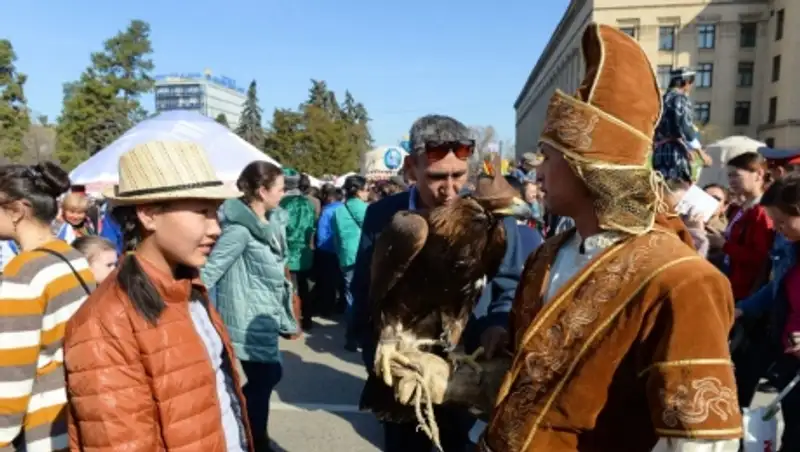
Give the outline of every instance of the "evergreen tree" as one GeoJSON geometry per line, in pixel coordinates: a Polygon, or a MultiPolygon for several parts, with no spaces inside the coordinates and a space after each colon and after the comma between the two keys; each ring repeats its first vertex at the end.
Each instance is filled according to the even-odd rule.
{"type": "Polygon", "coordinates": [[[155,66],[149,56],[153,53],[150,37],[150,26],[141,20],[133,20],[127,28],[104,42],[104,51],[91,54],[91,64],[77,81],[64,84],[64,104],[61,115],[58,119],[58,141],[56,155],[65,167],[72,168],[90,156],[107,146],[136,123],[146,118],[147,114],[139,100],[140,96],[152,90],[154,81],[150,74],[155,66]]]}
{"type": "Polygon", "coordinates": [[[252,80],[247,92],[247,97],[236,131],[237,135],[257,148],[261,149],[264,144],[264,132],[262,124],[262,110],[258,104],[256,80],[252,80]]]}
{"type": "Polygon", "coordinates": [[[24,74],[18,72],[14,63],[17,58],[12,45],[10,41],[3,39],[0,43],[0,156],[14,162],[20,161],[24,153],[23,139],[30,126],[30,119],[23,88],[27,78],[24,74]]]}
{"type": "Polygon", "coordinates": [[[216,116],[215,121],[218,123],[226,127],[226,128],[230,128],[226,115],[224,113],[220,113],[216,116]]]}

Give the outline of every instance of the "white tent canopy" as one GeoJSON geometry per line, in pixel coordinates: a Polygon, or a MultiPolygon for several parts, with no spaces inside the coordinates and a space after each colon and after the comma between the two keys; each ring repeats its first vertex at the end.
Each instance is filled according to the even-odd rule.
{"type": "Polygon", "coordinates": [[[188,111],[172,111],[162,113],[138,124],[108,146],[74,169],[69,175],[74,185],[86,185],[88,191],[97,192],[118,182],[118,161],[120,156],[137,145],[156,140],[192,141],[201,145],[206,151],[210,161],[220,179],[225,182],[234,182],[245,166],[254,161],[261,160],[280,166],[276,161],[236,135],[228,129],[215,121],[196,112],[188,111]]]}
{"type": "Polygon", "coordinates": [[[358,174],[354,172],[350,172],[340,176],[336,178],[334,182],[334,186],[338,188],[342,188],[346,179],[350,176],[356,175],[358,174]]]}
{"type": "Polygon", "coordinates": [[[745,136],[731,136],[715,142],[705,147],[705,151],[711,158],[713,162],[711,166],[703,169],[699,178],[698,185],[703,186],[712,183],[727,186],[727,178],[726,163],[733,158],[747,152],[757,152],[759,148],[765,146],[764,143],[745,136]]]}

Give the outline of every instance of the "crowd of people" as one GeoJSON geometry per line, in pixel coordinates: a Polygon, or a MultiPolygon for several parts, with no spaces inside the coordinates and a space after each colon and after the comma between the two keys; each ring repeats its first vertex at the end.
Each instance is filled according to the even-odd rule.
{"type": "MultiPolygon", "coordinates": [[[[593,24],[584,33],[587,78],[575,96],[555,92],[537,153],[527,153],[505,179],[529,208],[525,215],[501,217],[506,252],[499,267],[489,275],[460,340],[467,354],[480,352],[479,366],[460,366],[429,349],[400,350],[403,359],[390,367],[397,402],[413,404],[408,390],[424,380],[439,430],[435,439],[410,422],[383,422],[385,452],[430,451],[435,444],[447,452],[462,452],[472,443],[482,452],[564,451],[734,451],[743,435],[740,409],[749,406],[757,389],[783,389],[800,371],[800,270],[795,243],[800,239],[800,151],[771,150],[742,154],[727,162],[729,187],[710,184],[703,189],[720,203],[710,220],[675,208],[698,177],[692,162],[706,162],[692,131],[685,131],[685,99],[672,91],[662,100],[649,60],[628,36],[612,28],[593,24]],[[729,333],[745,338],[729,350],[729,333]]],[[[0,389],[0,450],[147,451],[163,450],[260,452],[272,450],[268,427],[270,396],[283,375],[280,342],[314,330],[314,317],[344,314],[347,329],[341,340],[344,353],[360,352],[370,376],[387,370],[375,367],[380,303],[370,292],[376,240],[398,211],[428,212],[467,199],[482,175],[468,174],[476,146],[467,126],[449,116],[427,115],[413,122],[402,176],[378,183],[350,175],[340,189],[330,184],[315,190],[306,175],[259,160],[244,168],[234,186],[218,180],[203,149],[192,142],[161,141],[139,144],[119,158],[119,183],[94,202],[54,163],[0,166],[0,389]]],[[[800,451],[800,392],[792,391],[783,400],[783,451],[800,451]]],[[[686,72],[674,75],[674,89],[690,87],[686,72]]],[[[429,275],[424,283],[435,284],[439,275],[429,275]]]]}

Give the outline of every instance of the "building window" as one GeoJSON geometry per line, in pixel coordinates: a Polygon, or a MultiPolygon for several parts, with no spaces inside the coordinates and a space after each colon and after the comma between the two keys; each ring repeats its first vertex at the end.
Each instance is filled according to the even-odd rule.
{"type": "Polygon", "coordinates": [[[752,48],[756,47],[757,26],[757,22],[749,22],[745,23],[740,23],[740,48],[752,48]]]}
{"type": "Polygon", "coordinates": [[[737,86],[742,87],[752,87],[754,80],[754,62],[738,62],[738,79],[737,86]]]}
{"type": "Polygon", "coordinates": [[[750,121],[751,102],[747,101],[740,101],[735,103],[734,120],[734,125],[738,126],[742,126],[749,125],[750,121]]]}
{"type": "Polygon", "coordinates": [[[777,115],[777,104],[778,100],[777,97],[771,97],[769,100],[769,106],[767,122],[769,124],[775,124],[777,115]]]}
{"type": "Polygon", "coordinates": [[[702,63],[698,65],[696,77],[696,86],[700,88],[707,88],[712,86],[713,82],[713,63],[702,63]]]}
{"type": "Polygon", "coordinates": [[[659,29],[659,50],[670,51],[675,49],[675,42],[676,26],[660,26],[659,29]]]}
{"type": "Polygon", "coordinates": [[[765,139],[765,143],[767,147],[772,148],[774,148],[775,144],[775,140],[773,137],[769,137],[765,139]]]}
{"type": "Polygon", "coordinates": [[[777,55],[773,57],[772,66],[772,82],[776,82],[780,80],[781,64],[781,55],[777,55]]]}
{"type": "Polygon", "coordinates": [[[775,41],[780,41],[783,37],[784,29],[785,11],[786,10],[782,9],[777,12],[775,37],[775,41]]]}
{"type": "Polygon", "coordinates": [[[707,124],[710,120],[710,110],[711,106],[710,102],[702,102],[695,104],[694,112],[695,121],[703,125],[707,124]]]}
{"type": "Polygon", "coordinates": [[[657,68],[657,75],[659,86],[663,89],[668,89],[671,77],[672,67],[671,65],[659,65],[657,68]]]}
{"type": "Polygon", "coordinates": [[[621,27],[619,28],[622,32],[627,34],[636,40],[637,36],[637,28],[634,26],[627,26],[625,27],[621,27]]]}
{"type": "Polygon", "coordinates": [[[698,26],[698,49],[713,49],[715,46],[715,34],[716,28],[714,24],[703,24],[698,26]]]}

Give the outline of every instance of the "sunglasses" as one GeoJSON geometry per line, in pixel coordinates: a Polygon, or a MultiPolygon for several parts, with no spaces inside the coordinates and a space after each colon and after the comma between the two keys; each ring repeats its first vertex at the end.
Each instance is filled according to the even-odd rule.
{"type": "Polygon", "coordinates": [[[442,160],[451,152],[460,160],[467,160],[473,155],[475,148],[475,140],[460,140],[458,141],[435,141],[425,142],[425,151],[428,162],[430,163],[442,160]]]}

